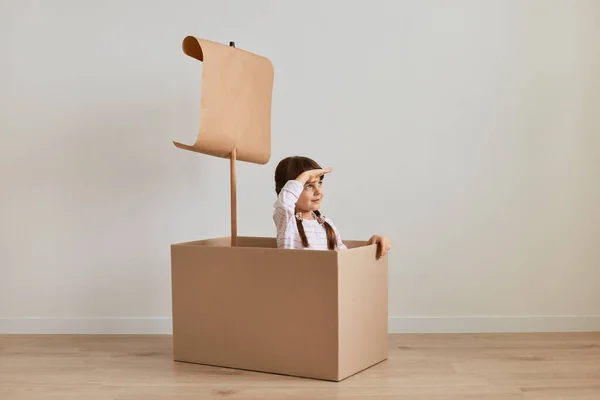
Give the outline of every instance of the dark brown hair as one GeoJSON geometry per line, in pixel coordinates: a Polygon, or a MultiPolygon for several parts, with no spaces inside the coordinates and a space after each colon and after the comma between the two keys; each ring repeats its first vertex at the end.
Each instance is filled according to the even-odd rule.
{"type": "MultiPolygon", "coordinates": [[[[322,168],[319,164],[310,158],[299,156],[291,156],[293,157],[288,157],[279,162],[275,171],[275,190],[278,196],[286,182],[293,180],[305,171],[322,168]]],[[[325,228],[327,236],[328,248],[333,251],[336,247],[337,239],[334,229],[326,220],[323,224],[325,228]]],[[[298,230],[304,247],[308,247],[309,245],[303,226],[302,221],[296,219],[298,230]]],[[[314,212],[318,217],[322,216],[318,210],[314,212]]],[[[323,176],[321,176],[321,181],[323,180],[323,176]]]]}

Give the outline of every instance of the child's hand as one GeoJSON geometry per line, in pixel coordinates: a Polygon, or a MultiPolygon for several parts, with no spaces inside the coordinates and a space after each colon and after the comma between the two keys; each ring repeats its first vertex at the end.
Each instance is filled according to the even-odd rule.
{"type": "Polygon", "coordinates": [[[318,169],[310,170],[306,171],[298,176],[295,180],[300,182],[303,186],[304,185],[308,182],[319,180],[321,176],[328,173],[332,171],[331,167],[324,169],[318,169]]]}
{"type": "Polygon", "coordinates": [[[369,245],[373,244],[377,244],[377,259],[378,259],[386,255],[387,253],[391,248],[391,243],[387,238],[377,235],[373,235],[369,240],[367,244],[369,245]]]}

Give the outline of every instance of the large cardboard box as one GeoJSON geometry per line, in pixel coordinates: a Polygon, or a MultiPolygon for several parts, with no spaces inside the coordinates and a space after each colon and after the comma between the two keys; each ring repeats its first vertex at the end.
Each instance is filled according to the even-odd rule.
{"type": "Polygon", "coordinates": [[[175,244],[171,247],[173,334],[174,360],[179,361],[335,381],[340,381],[387,359],[388,311],[388,256],[376,259],[376,246],[359,241],[344,241],[349,250],[331,251],[276,249],[276,238],[238,237],[236,246],[231,247],[231,238],[226,237],[175,244]]]}

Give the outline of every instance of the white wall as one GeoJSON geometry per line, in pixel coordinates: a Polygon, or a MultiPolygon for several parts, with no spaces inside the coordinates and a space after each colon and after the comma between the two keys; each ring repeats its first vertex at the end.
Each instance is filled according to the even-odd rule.
{"type": "Polygon", "coordinates": [[[188,34],[223,42],[236,41],[237,46],[269,57],[275,66],[272,161],[265,166],[242,163],[238,165],[239,230],[242,235],[272,235],[273,169],[280,158],[292,154],[308,155],[335,169],[327,180],[328,196],[324,211],[336,221],[345,238],[364,239],[377,232],[390,236],[395,246],[390,256],[390,330],[395,331],[452,331],[600,329],[600,24],[599,1],[363,1],[355,4],[345,1],[105,1],[101,2],[12,0],[0,2],[0,136],[0,332],[170,332],[170,243],[229,234],[228,162],[175,149],[170,141],[192,142],[197,134],[201,64],[181,53],[181,40],[188,34]]]}

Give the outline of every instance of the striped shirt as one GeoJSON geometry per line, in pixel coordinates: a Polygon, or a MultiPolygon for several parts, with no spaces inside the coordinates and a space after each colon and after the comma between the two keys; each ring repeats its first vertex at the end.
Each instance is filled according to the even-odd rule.
{"type": "MultiPolygon", "coordinates": [[[[301,183],[295,180],[290,180],[285,185],[280,192],[274,206],[273,218],[277,229],[277,247],[289,249],[304,249],[297,225],[295,214],[295,205],[304,189],[301,183]]],[[[327,241],[327,236],[325,228],[316,220],[303,220],[302,222],[309,245],[306,249],[315,250],[328,250],[327,241]]],[[[325,217],[325,219],[334,230],[337,238],[337,250],[348,249],[341,240],[338,230],[329,218],[325,217]]]]}

